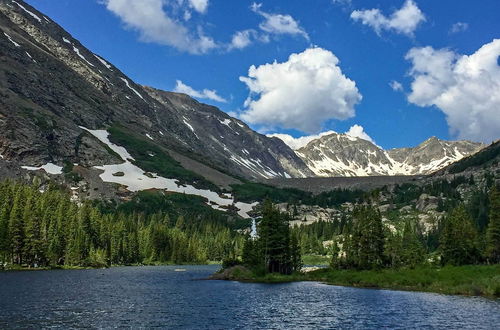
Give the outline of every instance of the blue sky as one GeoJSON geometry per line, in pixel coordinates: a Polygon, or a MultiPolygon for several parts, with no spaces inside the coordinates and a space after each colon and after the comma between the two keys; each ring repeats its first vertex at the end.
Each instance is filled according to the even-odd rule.
{"type": "Polygon", "coordinates": [[[487,142],[500,138],[500,41],[494,39],[500,37],[500,0],[379,0],[290,0],[286,1],[266,0],[262,2],[215,0],[30,0],[27,2],[53,19],[91,50],[107,59],[138,83],[166,90],[187,91],[203,102],[215,105],[229,113],[238,115],[256,130],[268,133],[286,133],[296,137],[332,130],[342,133],[351,130],[352,134],[367,134],[382,148],[413,146],[432,136],[447,139],[461,138],[487,142]],[[256,67],[249,77],[250,66],[256,67]]]}

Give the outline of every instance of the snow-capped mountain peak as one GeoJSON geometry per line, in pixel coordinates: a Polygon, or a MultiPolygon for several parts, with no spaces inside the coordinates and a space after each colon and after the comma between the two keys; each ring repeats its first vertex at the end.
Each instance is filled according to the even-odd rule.
{"type": "Polygon", "coordinates": [[[434,137],[430,138],[414,148],[399,148],[386,151],[373,143],[364,139],[347,134],[332,133],[312,140],[294,152],[301,158],[316,175],[325,177],[334,176],[364,176],[387,175],[414,175],[431,173],[480,150],[485,145],[468,141],[445,141],[434,137]]]}

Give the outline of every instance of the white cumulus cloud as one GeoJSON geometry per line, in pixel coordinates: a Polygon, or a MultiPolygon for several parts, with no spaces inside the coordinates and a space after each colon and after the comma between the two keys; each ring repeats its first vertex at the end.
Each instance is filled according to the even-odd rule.
{"type": "Polygon", "coordinates": [[[393,80],[389,83],[389,86],[395,91],[403,91],[404,89],[401,83],[397,81],[393,80]]]}
{"type": "MultiPolygon", "coordinates": [[[[298,137],[294,137],[288,134],[279,133],[267,134],[268,137],[275,137],[280,139],[292,149],[297,150],[305,146],[312,141],[331,134],[339,134],[333,130],[329,130],[318,134],[308,135],[298,137]]],[[[365,132],[363,127],[359,125],[354,124],[347,132],[343,133],[352,137],[359,138],[369,141],[375,144],[375,141],[365,132]]]]}
{"type": "Polygon", "coordinates": [[[249,123],[266,125],[271,127],[280,126],[286,128],[291,128],[311,133],[318,132],[325,121],[332,119],[346,119],[355,116],[355,105],[361,101],[362,97],[357,88],[355,82],[345,76],[338,65],[340,60],[330,51],[317,47],[306,49],[303,53],[291,54],[286,62],[280,63],[276,62],[262,65],[257,67],[253,65],[249,68],[248,77],[240,77],[240,80],[246,84],[250,91],[250,95],[245,104],[246,109],[240,114],[241,118],[249,123]]]}
{"type": "Polygon", "coordinates": [[[407,35],[412,36],[419,24],[426,20],[424,15],[413,0],[406,0],[403,6],[399,9],[395,11],[388,17],[383,14],[379,9],[356,10],[351,13],[351,19],[357,21],[361,21],[362,24],[372,27],[379,36],[383,30],[394,31],[394,32],[407,35]]]}
{"type": "Polygon", "coordinates": [[[469,29],[469,24],[464,22],[457,22],[452,25],[450,29],[450,33],[456,33],[463,32],[469,29]]]}
{"type": "Polygon", "coordinates": [[[329,131],[328,131],[313,135],[309,135],[296,138],[288,134],[276,133],[271,134],[267,134],[268,137],[275,137],[280,139],[292,149],[297,150],[305,146],[310,142],[319,138],[323,136],[328,135],[335,133],[337,132],[331,130],[329,131]]]}
{"type": "Polygon", "coordinates": [[[419,106],[436,106],[445,114],[451,133],[459,138],[487,142],[500,138],[500,67],[498,63],[500,55],[500,39],[496,39],[489,43],[484,45],[472,55],[461,55],[447,49],[435,49],[431,47],[415,48],[411,49],[405,57],[411,64],[410,74],[413,79],[411,86],[411,92],[408,96],[408,101],[419,106]]]}
{"type": "MultiPolygon", "coordinates": [[[[200,54],[205,53],[217,47],[217,45],[212,38],[204,35],[202,29],[199,27],[196,33],[192,33],[187,27],[183,25],[177,20],[169,16],[167,12],[164,10],[165,0],[102,0],[107,9],[115,14],[124,22],[126,27],[139,32],[141,40],[145,42],[152,42],[173,47],[179,50],[195,54],[200,54]]],[[[208,1],[199,1],[189,0],[195,10],[207,9],[203,5],[208,5],[208,1]]]]}
{"type": "Polygon", "coordinates": [[[289,15],[277,14],[273,14],[265,12],[261,10],[262,4],[252,3],[251,10],[260,15],[265,19],[259,26],[261,30],[271,34],[281,34],[300,35],[309,41],[309,37],[307,33],[293,17],[289,15]]]}
{"type": "Polygon", "coordinates": [[[359,125],[356,124],[351,127],[350,128],[345,134],[350,136],[353,137],[362,139],[374,143],[372,144],[376,144],[374,140],[365,132],[363,127],[360,125],[359,125]]]}
{"type": "Polygon", "coordinates": [[[192,8],[196,11],[203,14],[206,13],[209,3],[209,1],[207,0],[189,0],[189,4],[191,8],[192,8]]]}
{"type": "Polygon", "coordinates": [[[181,80],[177,80],[176,83],[176,87],[174,88],[174,92],[183,93],[195,98],[208,99],[218,102],[224,103],[228,103],[226,99],[218,95],[216,90],[203,89],[202,91],[198,91],[180,81],[181,80]]]}

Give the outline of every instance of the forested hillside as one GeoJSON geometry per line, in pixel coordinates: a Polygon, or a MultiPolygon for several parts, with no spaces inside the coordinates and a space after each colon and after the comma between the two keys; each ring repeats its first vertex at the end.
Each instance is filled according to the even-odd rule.
{"type": "Polygon", "coordinates": [[[0,259],[3,265],[11,264],[30,267],[57,266],[82,266],[101,267],[113,265],[166,263],[204,263],[210,260],[220,261],[241,248],[242,237],[227,224],[226,218],[207,207],[203,206],[203,200],[194,200],[190,196],[176,195],[174,198],[144,195],[138,209],[136,200],[118,206],[87,202],[78,204],[70,200],[70,195],[54,185],[43,192],[39,191],[37,185],[26,185],[8,181],[0,183],[0,259]]]}

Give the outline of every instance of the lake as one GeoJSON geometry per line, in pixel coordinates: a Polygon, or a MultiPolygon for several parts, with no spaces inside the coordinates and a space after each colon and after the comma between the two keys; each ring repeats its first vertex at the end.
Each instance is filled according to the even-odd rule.
{"type": "Polygon", "coordinates": [[[365,289],[331,286],[314,282],[304,282],[281,284],[261,284],[200,280],[217,270],[219,266],[181,266],[186,272],[175,272],[176,266],[160,266],[156,267],[120,267],[108,269],[7,272],[0,273],[0,328],[83,327],[101,328],[120,327],[144,328],[157,327],[165,328],[222,329],[238,328],[259,329],[310,329],[333,328],[357,329],[366,328],[408,328],[493,329],[500,325],[500,301],[474,297],[447,296],[438,294],[365,289]]]}

